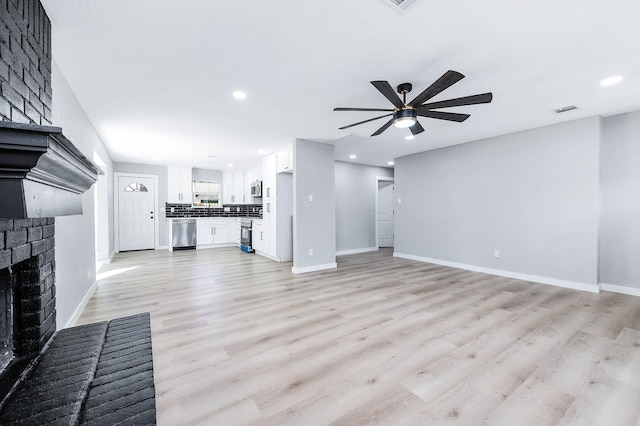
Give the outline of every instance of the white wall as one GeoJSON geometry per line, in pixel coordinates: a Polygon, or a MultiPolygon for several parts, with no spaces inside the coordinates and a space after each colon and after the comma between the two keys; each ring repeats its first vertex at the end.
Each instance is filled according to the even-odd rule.
{"type": "MultiPolygon", "coordinates": [[[[83,215],[56,217],[55,239],[57,328],[62,328],[75,321],[92,290],[96,281],[95,234],[94,187],[82,195],[83,215]]],[[[56,63],[53,60],[52,69],[53,109],[52,107],[53,125],[63,128],[63,132],[86,157],[93,161],[93,151],[97,152],[106,164],[105,171],[108,177],[112,175],[113,163],[102,141],[91,124],[56,63]]],[[[110,202],[108,217],[111,225],[109,232],[109,251],[113,250],[113,208],[110,202]]],[[[112,179],[108,179],[109,184],[108,193],[113,194],[112,179]]]]}
{"type": "Polygon", "coordinates": [[[293,272],[302,272],[332,268],[336,268],[335,249],[335,197],[334,146],[301,139],[297,139],[294,143],[293,209],[293,272]],[[313,255],[309,255],[309,249],[313,250],[313,255]],[[313,196],[313,201],[309,201],[309,196],[313,196]]]}
{"type": "Polygon", "coordinates": [[[593,117],[436,150],[396,159],[395,174],[396,215],[395,220],[395,250],[397,254],[463,265],[538,281],[597,291],[598,273],[600,118],[593,117]],[[494,249],[500,250],[500,258],[493,258],[494,249]]]}
{"type": "Polygon", "coordinates": [[[640,111],[608,117],[603,120],[602,137],[601,218],[601,238],[600,281],[605,289],[610,285],[626,288],[632,294],[640,295],[640,263],[639,259],[640,249],[640,111]]]}
{"type": "Polygon", "coordinates": [[[336,161],[335,166],[335,193],[336,205],[335,209],[336,221],[336,246],[337,252],[376,248],[377,244],[376,237],[376,214],[375,210],[377,191],[377,184],[376,177],[393,177],[393,169],[336,161]]]}

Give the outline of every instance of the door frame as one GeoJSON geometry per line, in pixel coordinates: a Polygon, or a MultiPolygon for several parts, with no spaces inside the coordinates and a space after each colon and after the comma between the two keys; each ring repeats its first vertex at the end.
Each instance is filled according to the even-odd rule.
{"type": "MultiPolygon", "coordinates": [[[[378,223],[379,201],[379,182],[391,182],[395,183],[394,177],[377,176],[375,184],[375,210],[374,214],[375,232],[375,246],[379,251],[379,228],[378,223]]],[[[395,231],[395,214],[393,222],[395,231]]],[[[396,205],[393,202],[394,200],[392,196],[392,205],[396,205]]],[[[394,248],[395,246],[395,234],[394,236],[394,248]]],[[[392,211],[395,213],[395,207],[392,211]]],[[[394,188],[394,194],[395,192],[395,186],[394,188]]]]}
{"type": "Polygon", "coordinates": [[[134,178],[136,177],[152,179],[154,180],[154,202],[155,206],[154,221],[154,249],[156,250],[160,248],[159,243],[159,230],[158,209],[159,205],[158,192],[158,175],[144,174],[121,172],[114,172],[114,181],[113,185],[114,189],[114,245],[114,252],[120,253],[119,246],[119,177],[127,177],[134,178]]]}

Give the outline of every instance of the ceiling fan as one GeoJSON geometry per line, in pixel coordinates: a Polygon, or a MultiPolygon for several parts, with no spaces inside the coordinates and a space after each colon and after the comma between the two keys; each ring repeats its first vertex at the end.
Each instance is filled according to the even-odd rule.
{"type": "Polygon", "coordinates": [[[402,99],[395,93],[388,81],[371,81],[372,85],[396,107],[392,109],[366,108],[334,108],[334,111],[373,111],[392,112],[387,114],[341,127],[341,130],[383,118],[391,116],[391,119],[370,136],[376,136],[380,134],[393,124],[400,128],[409,128],[414,136],[425,131],[417,120],[418,116],[451,121],[462,122],[469,118],[469,114],[447,112],[435,110],[442,108],[479,104],[492,102],[492,92],[428,103],[424,103],[462,79],[464,75],[458,72],[449,70],[411,101],[407,104],[406,96],[412,89],[412,83],[403,83],[397,86],[397,92],[403,95],[402,99]]]}

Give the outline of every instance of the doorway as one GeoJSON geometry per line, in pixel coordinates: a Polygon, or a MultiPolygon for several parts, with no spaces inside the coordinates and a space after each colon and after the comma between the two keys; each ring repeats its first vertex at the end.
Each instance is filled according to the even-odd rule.
{"type": "Polygon", "coordinates": [[[376,239],[378,248],[383,247],[394,247],[394,207],[393,203],[394,195],[394,182],[393,178],[387,178],[377,177],[377,184],[376,207],[376,239]]]}
{"type": "Polygon", "coordinates": [[[118,250],[123,251],[155,249],[156,241],[156,181],[155,177],[129,175],[118,175],[117,180],[117,195],[118,233],[118,250]]]}

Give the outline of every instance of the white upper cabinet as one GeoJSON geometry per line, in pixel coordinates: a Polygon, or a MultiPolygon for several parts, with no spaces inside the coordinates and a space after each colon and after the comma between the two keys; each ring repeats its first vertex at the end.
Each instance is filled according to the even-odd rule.
{"type": "Polygon", "coordinates": [[[293,173],[293,144],[289,144],[282,149],[277,151],[277,173],[293,173]]]}
{"type": "Polygon", "coordinates": [[[251,184],[258,179],[256,170],[251,170],[247,171],[225,171],[223,175],[223,204],[251,204],[254,202],[251,195],[251,184]]]}
{"type": "Polygon", "coordinates": [[[277,163],[277,154],[273,153],[263,158],[263,184],[262,189],[263,201],[263,205],[267,204],[267,200],[275,201],[276,197],[276,185],[277,163]]]}
{"type": "Polygon", "coordinates": [[[222,196],[223,204],[233,204],[233,171],[223,171],[223,182],[222,189],[223,193],[222,196]]]}
{"type": "Polygon", "coordinates": [[[246,202],[244,186],[245,185],[244,178],[244,172],[240,171],[234,171],[233,174],[233,185],[232,183],[233,189],[232,196],[233,200],[232,202],[236,204],[245,204],[246,202]]]}
{"type": "Polygon", "coordinates": [[[243,188],[244,182],[243,172],[231,171],[225,171],[223,175],[223,204],[244,204],[244,192],[243,188]]]}
{"type": "Polygon", "coordinates": [[[168,167],[168,193],[167,202],[172,203],[185,203],[192,204],[192,168],[176,167],[168,167]]]}

